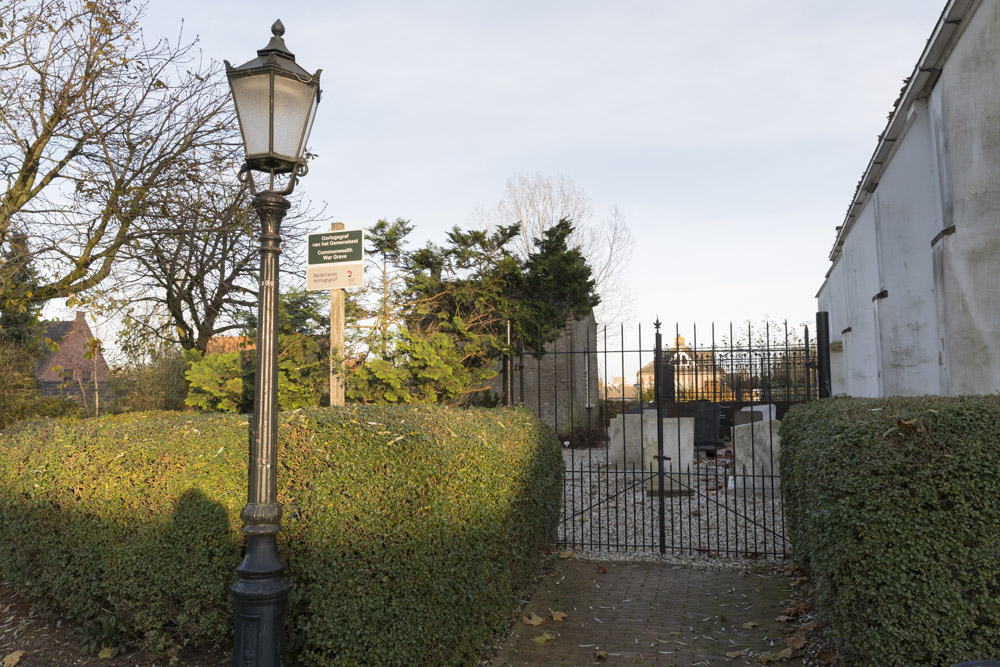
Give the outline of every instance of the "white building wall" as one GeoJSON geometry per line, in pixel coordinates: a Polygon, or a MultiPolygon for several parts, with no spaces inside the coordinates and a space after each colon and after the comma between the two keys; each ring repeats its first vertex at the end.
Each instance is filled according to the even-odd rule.
{"type": "Polygon", "coordinates": [[[951,191],[954,233],[941,238],[943,329],[942,353],[947,356],[950,372],[950,392],[955,395],[992,393],[1000,389],[1000,2],[988,1],[981,4],[945,64],[935,90],[941,97],[951,191]]]}
{"type": "Polygon", "coordinates": [[[891,161],[880,179],[874,200],[877,242],[879,287],[867,297],[877,313],[879,355],[882,387],[880,395],[915,395],[940,393],[940,378],[938,366],[937,315],[930,241],[938,231],[938,218],[934,193],[936,186],[932,168],[931,133],[926,101],[918,101],[910,109],[908,126],[891,161]]]}
{"type": "Polygon", "coordinates": [[[871,297],[879,291],[875,225],[875,207],[870,199],[845,240],[842,256],[845,274],[846,322],[842,332],[846,393],[853,396],[865,396],[872,397],[880,395],[879,378],[877,358],[878,352],[876,325],[871,297]]]}

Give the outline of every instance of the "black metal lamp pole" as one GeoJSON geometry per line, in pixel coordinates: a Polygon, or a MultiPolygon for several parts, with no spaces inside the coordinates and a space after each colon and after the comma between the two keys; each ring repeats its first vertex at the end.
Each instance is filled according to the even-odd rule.
{"type": "Polygon", "coordinates": [[[272,27],[272,39],[254,60],[235,68],[226,62],[227,75],[232,89],[246,151],[246,163],[240,173],[240,180],[247,184],[254,196],[252,205],[261,222],[261,252],[254,408],[249,440],[248,502],[241,514],[246,541],[246,556],[237,568],[238,580],[230,589],[235,605],[235,631],[232,667],[284,667],[284,625],[287,596],[292,587],[277,552],[276,539],[283,511],[276,495],[278,383],[277,372],[280,224],[290,206],[285,197],[308,170],[303,155],[319,99],[319,71],[312,75],[297,65],[283,42],[284,27],[279,20],[272,27]],[[269,173],[268,189],[258,192],[250,171],[269,173]],[[289,175],[284,189],[275,190],[275,176],[289,175]]]}
{"type": "Polygon", "coordinates": [[[284,621],[287,595],[293,586],[284,573],[285,566],[277,554],[276,536],[280,528],[282,508],[276,497],[277,435],[277,346],[278,256],[280,252],[280,222],[291,204],[280,193],[264,192],[254,196],[252,204],[261,222],[261,259],[254,407],[250,436],[248,502],[241,514],[246,536],[246,556],[237,568],[238,580],[230,589],[236,611],[233,667],[276,667],[284,665],[284,621]]]}

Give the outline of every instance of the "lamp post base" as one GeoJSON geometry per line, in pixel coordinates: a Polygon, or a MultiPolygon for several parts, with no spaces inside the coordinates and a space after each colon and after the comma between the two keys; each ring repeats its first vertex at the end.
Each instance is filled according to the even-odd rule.
{"type": "MultiPolygon", "coordinates": [[[[284,565],[278,557],[274,532],[247,533],[247,555],[237,569],[239,580],[231,586],[230,593],[235,605],[235,631],[232,667],[284,667],[284,629],[286,598],[293,585],[284,574],[284,565]]],[[[256,531],[263,526],[253,526],[256,531]]]]}

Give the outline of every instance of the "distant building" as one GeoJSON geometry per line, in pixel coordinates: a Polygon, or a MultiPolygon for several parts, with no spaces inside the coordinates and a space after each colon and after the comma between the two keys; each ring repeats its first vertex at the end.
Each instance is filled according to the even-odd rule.
{"type": "Polygon", "coordinates": [[[602,400],[615,401],[635,401],[637,398],[637,390],[636,385],[626,384],[624,377],[613,377],[611,382],[607,383],[602,379],[599,380],[598,390],[599,396],[602,400]]]}
{"type": "Polygon", "coordinates": [[[854,195],[829,257],[832,264],[817,295],[819,310],[829,312],[832,391],[856,396],[989,394],[1000,390],[1000,101],[1000,2],[949,0],[900,96],[854,195]]]}
{"type": "Polygon", "coordinates": [[[44,332],[44,337],[55,343],[35,369],[42,395],[67,398],[85,405],[93,405],[96,379],[97,391],[104,395],[108,388],[109,368],[99,347],[92,351],[91,342],[94,337],[83,312],[78,312],[74,320],[50,322],[44,332]]]}
{"type": "MultiPolygon", "coordinates": [[[[732,400],[733,394],[725,368],[720,367],[712,350],[696,350],[687,345],[683,337],[677,336],[672,347],[663,347],[661,368],[661,398],[665,401],[711,400],[716,401],[732,400]]],[[[655,360],[651,360],[637,372],[637,384],[645,391],[652,391],[654,386],[655,368],[655,360]]]]}
{"type": "Polygon", "coordinates": [[[254,340],[245,336],[214,336],[208,340],[206,348],[206,354],[216,354],[232,352],[236,351],[255,350],[256,344],[254,340]]]}

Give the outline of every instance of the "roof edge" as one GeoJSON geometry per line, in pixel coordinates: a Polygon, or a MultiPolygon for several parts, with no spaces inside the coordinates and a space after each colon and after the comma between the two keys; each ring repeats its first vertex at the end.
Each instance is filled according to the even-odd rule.
{"type": "Polygon", "coordinates": [[[832,262],[839,256],[845,239],[869,197],[874,191],[905,129],[911,105],[916,101],[928,95],[940,76],[942,69],[954,46],[964,31],[970,19],[981,4],[983,0],[949,0],[942,12],[919,59],[906,83],[883,131],[879,136],[878,143],[852,198],[843,222],[838,228],[835,243],[827,258],[832,262]]]}

